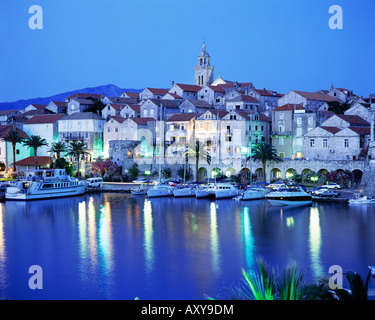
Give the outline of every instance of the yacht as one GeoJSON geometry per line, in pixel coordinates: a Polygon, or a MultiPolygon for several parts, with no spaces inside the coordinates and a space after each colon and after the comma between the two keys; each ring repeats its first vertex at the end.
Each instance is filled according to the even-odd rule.
{"type": "Polygon", "coordinates": [[[266,195],[266,199],[270,202],[271,205],[307,205],[312,203],[312,196],[306,192],[300,187],[287,187],[285,188],[281,188],[276,191],[271,192],[266,195]]]}
{"type": "Polygon", "coordinates": [[[259,187],[250,187],[243,192],[243,195],[242,200],[251,200],[264,199],[268,193],[269,192],[267,189],[259,187]]]}
{"type": "Polygon", "coordinates": [[[152,188],[147,190],[147,195],[149,198],[154,197],[162,197],[173,196],[173,192],[175,188],[176,187],[171,186],[168,184],[157,184],[152,188]]]}
{"type": "Polygon", "coordinates": [[[232,198],[238,195],[239,194],[239,190],[229,183],[217,183],[210,191],[210,193],[213,193],[216,199],[232,198]]]}
{"type": "Polygon", "coordinates": [[[8,200],[34,200],[55,198],[81,195],[85,193],[87,185],[88,184],[71,177],[66,173],[65,169],[43,169],[34,171],[34,176],[28,178],[28,179],[17,181],[11,186],[6,188],[5,197],[8,200]]]}
{"type": "Polygon", "coordinates": [[[199,198],[213,198],[217,199],[232,198],[238,195],[239,193],[238,189],[233,186],[232,184],[228,183],[211,183],[204,187],[196,190],[196,197],[199,198]]]}
{"type": "Polygon", "coordinates": [[[195,186],[185,185],[181,185],[183,186],[178,186],[173,192],[174,197],[195,197],[196,195],[196,188],[195,186]]]}
{"type": "Polygon", "coordinates": [[[214,185],[213,183],[209,183],[209,184],[201,186],[200,186],[195,190],[195,194],[197,199],[204,198],[209,198],[211,195],[209,191],[214,185]]]}

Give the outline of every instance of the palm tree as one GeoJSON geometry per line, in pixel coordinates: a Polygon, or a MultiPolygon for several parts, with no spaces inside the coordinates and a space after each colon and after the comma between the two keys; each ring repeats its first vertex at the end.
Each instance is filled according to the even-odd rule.
{"type": "Polygon", "coordinates": [[[61,169],[65,168],[66,162],[64,158],[60,158],[62,152],[63,153],[64,153],[68,151],[66,147],[64,142],[54,142],[56,143],[52,143],[51,149],[48,151],[55,153],[56,158],[55,162],[56,168],[60,168],[61,169]]]}
{"type": "Polygon", "coordinates": [[[87,151],[86,144],[83,142],[77,141],[79,142],[70,142],[70,145],[68,151],[68,155],[73,156],[75,156],[77,159],[77,163],[78,177],[80,174],[80,159],[82,155],[86,155],[90,156],[90,162],[91,160],[91,154],[87,151]]]}
{"type": "Polygon", "coordinates": [[[195,144],[195,148],[193,147],[189,147],[188,152],[189,153],[193,155],[195,155],[195,174],[197,182],[198,180],[198,176],[199,160],[202,158],[206,158],[207,163],[210,164],[211,162],[211,157],[209,153],[206,149],[206,144],[197,140],[196,140],[195,144]]]}
{"type": "Polygon", "coordinates": [[[262,143],[253,148],[253,152],[252,157],[255,160],[261,161],[263,174],[264,182],[266,182],[266,165],[268,161],[274,161],[278,163],[283,161],[277,154],[277,153],[276,149],[271,144],[262,143]]]}
{"type": "Polygon", "coordinates": [[[38,135],[33,135],[28,139],[27,139],[22,142],[24,146],[26,146],[29,148],[33,148],[34,152],[35,164],[35,169],[37,169],[37,154],[38,148],[42,147],[43,146],[47,146],[48,144],[46,140],[38,135]]]}
{"type": "Polygon", "coordinates": [[[7,136],[3,137],[4,141],[8,142],[12,144],[13,152],[13,160],[14,172],[16,172],[16,157],[15,159],[16,151],[16,144],[18,143],[22,143],[23,139],[19,135],[17,130],[15,129],[14,129],[8,133],[7,136]]]}
{"type": "Polygon", "coordinates": [[[59,159],[61,155],[61,153],[67,152],[67,149],[64,142],[54,142],[53,144],[52,142],[51,149],[50,148],[49,152],[52,152],[56,154],[56,159],[59,159]]]}

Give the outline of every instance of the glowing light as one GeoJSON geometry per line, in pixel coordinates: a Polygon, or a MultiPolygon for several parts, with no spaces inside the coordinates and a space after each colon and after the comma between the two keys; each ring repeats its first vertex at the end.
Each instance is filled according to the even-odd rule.
{"type": "Polygon", "coordinates": [[[243,211],[243,216],[242,214],[243,220],[243,231],[245,248],[245,252],[246,262],[247,268],[251,269],[254,265],[254,238],[252,234],[252,230],[250,217],[249,208],[244,206],[243,211]]]}
{"type": "Polygon", "coordinates": [[[153,269],[154,252],[153,233],[154,235],[153,229],[153,225],[152,208],[151,203],[149,200],[145,199],[144,208],[144,251],[145,253],[146,271],[149,272],[153,269]]]}
{"type": "Polygon", "coordinates": [[[317,278],[323,275],[323,271],[320,254],[321,244],[321,234],[320,221],[319,212],[318,208],[312,207],[310,210],[310,217],[309,234],[310,256],[312,265],[312,269],[315,277],[317,278]]]}
{"type": "Polygon", "coordinates": [[[213,269],[216,274],[220,274],[220,256],[219,249],[217,221],[217,215],[216,206],[215,202],[211,202],[210,209],[210,238],[212,257],[213,269]]]}

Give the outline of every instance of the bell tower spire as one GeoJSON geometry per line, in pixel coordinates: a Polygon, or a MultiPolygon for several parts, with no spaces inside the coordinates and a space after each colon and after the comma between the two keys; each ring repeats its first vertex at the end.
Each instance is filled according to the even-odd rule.
{"type": "Polygon", "coordinates": [[[210,85],[213,81],[213,72],[214,68],[211,64],[210,60],[211,58],[208,52],[207,53],[205,42],[203,42],[202,49],[197,58],[197,65],[194,67],[195,71],[195,85],[203,86],[208,85],[210,85]]]}

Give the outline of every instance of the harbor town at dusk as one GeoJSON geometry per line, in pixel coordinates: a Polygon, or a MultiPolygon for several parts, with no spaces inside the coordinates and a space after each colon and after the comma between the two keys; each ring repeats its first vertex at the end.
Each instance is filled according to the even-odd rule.
{"type": "MultiPolygon", "coordinates": [[[[34,5],[24,1],[8,2],[0,14],[0,59],[0,185],[0,298],[4,300],[129,300],[133,301],[174,300],[226,301],[241,300],[374,300],[375,292],[375,84],[374,43],[370,40],[375,28],[372,15],[375,5],[369,1],[252,1],[119,1],[67,1],[56,3],[46,0],[34,5]]],[[[177,310],[145,308],[137,308],[137,315],[163,314],[171,317],[177,310]]],[[[232,305],[225,304],[219,313],[236,314],[232,305]]]]}

